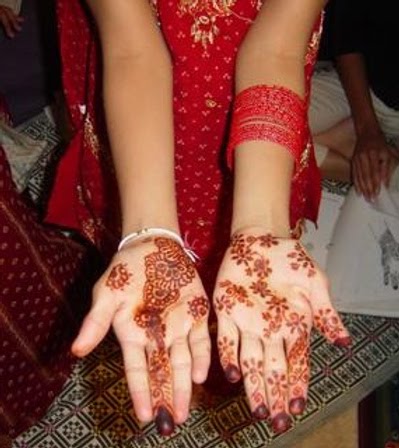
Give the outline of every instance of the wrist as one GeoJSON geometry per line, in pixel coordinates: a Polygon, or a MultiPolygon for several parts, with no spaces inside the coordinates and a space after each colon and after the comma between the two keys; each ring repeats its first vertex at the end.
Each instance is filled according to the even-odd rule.
{"type": "Polygon", "coordinates": [[[231,230],[231,236],[241,233],[249,234],[254,235],[260,235],[269,234],[275,237],[280,238],[292,238],[290,227],[287,219],[285,222],[273,222],[265,220],[252,221],[254,222],[247,221],[233,223],[231,230]]]}

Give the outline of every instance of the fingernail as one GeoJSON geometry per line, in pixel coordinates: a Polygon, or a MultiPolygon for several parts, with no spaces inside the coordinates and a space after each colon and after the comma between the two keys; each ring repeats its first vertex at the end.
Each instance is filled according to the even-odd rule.
{"type": "Polygon", "coordinates": [[[296,415],[302,414],[305,408],[306,404],[305,398],[301,397],[300,398],[296,398],[291,400],[289,406],[291,414],[296,415]]]}
{"type": "Polygon", "coordinates": [[[253,415],[256,419],[263,420],[267,419],[269,416],[270,415],[268,410],[266,406],[264,404],[261,404],[253,411],[253,415]]]}
{"type": "Polygon", "coordinates": [[[155,422],[158,432],[163,436],[168,436],[172,434],[175,426],[173,417],[171,414],[165,407],[161,406],[162,407],[159,407],[156,415],[155,422]]]}
{"type": "Polygon", "coordinates": [[[278,414],[272,421],[272,425],[274,432],[278,434],[286,431],[291,427],[292,423],[292,421],[289,415],[283,412],[283,413],[278,414]]]}
{"type": "Polygon", "coordinates": [[[339,347],[347,347],[351,345],[352,344],[352,340],[350,336],[346,336],[346,337],[337,338],[334,342],[334,346],[335,345],[339,347]]]}
{"type": "Polygon", "coordinates": [[[225,375],[228,381],[232,383],[236,383],[237,382],[241,379],[241,375],[240,371],[235,365],[231,364],[230,364],[226,367],[225,371],[225,375]]]}

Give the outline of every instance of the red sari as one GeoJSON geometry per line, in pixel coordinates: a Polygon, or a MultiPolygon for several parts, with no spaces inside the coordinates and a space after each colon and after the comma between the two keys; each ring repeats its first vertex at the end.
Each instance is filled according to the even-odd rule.
{"type": "MultiPolygon", "coordinates": [[[[235,58],[240,44],[261,5],[257,0],[204,1],[180,0],[169,1],[165,0],[152,0],[159,22],[172,56],[174,69],[175,165],[177,197],[181,230],[201,258],[199,269],[206,287],[210,291],[222,255],[228,243],[232,203],[232,175],[225,166],[224,153],[233,96],[235,58]]],[[[92,21],[78,0],[58,0],[58,9],[64,84],[67,100],[75,129],[75,135],[59,167],[57,178],[48,209],[47,220],[76,229],[102,249],[113,251],[119,236],[115,209],[116,197],[115,181],[105,135],[101,95],[101,78],[99,70],[98,44],[92,21]]],[[[316,221],[320,196],[320,181],[309,133],[304,147],[301,162],[297,164],[292,182],[291,223],[293,228],[302,217],[316,221]]],[[[319,20],[311,37],[305,68],[308,101],[311,76],[316,57],[321,29],[319,20]]]]}

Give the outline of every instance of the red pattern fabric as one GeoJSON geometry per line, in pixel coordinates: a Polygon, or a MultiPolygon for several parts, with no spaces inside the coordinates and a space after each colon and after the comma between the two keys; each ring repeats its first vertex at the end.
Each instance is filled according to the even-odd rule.
{"type": "Polygon", "coordinates": [[[0,379],[0,434],[14,437],[27,428],[43,415],[50,404],[60,391],[70,372],[73,361],[69,348],[73,337],[79,325],[79,318],[89,297],[88,280],[88,269],[83,269],[86,263],[86,251],[83,247],[50,228],[39,223],[37,215],[25,203],[15,191],[4,152],[0,146],[0,379]]]}
{"type": "MultiPolygon", "coordinates": [[[[232,177],[223,160],[233,93],[234,69],[237,50],[252,20],[257,14],[256,2],[236,0],[233,14],[217,18],[218,32],[213,41],[205,46],[191,35],[194,17],[179,10],[179,1],[157,0],[159,22],[172,55],[174,66],[174,99],[177,196],[181,229],[201,258],[200,269],[210,289],[221,256],[228,241],[232,198],[232,177]]],[[[97,64],[97,40],[90,21],[78,0],[58,0],[59,25],[66,95],[76,131],[75,137],[61,162],[54,190],[49,204],[47,220],[79,230],[99,247],[111,247],[108,242],[119,237],[118,229],[109,221],[109,207],[117,202],[109,199],[115,194],[115,182],[111,180],[112,175],[111,165],[104,140],[104,121],[97,118],[102,116],[100,91],[101,81],[97,64]],[[86,133],[88,126],[94,132],[96,139],[86,133]]],[[[320,180],[310,141],[304,152],[292,183],[291,220],[293,227],[301,217],[316,220],[320,195],[320,180]]],[[[308,91],[318,44],[320,23],[317,23],[311,40],[305,70],[308,91]]],[[[309,140],[309,132],[306,128],[305,134],[309,140]]]]}

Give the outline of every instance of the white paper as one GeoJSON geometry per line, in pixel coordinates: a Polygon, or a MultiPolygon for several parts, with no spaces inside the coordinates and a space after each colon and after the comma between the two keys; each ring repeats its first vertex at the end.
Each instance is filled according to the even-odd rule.
{"type": "Polygon", "coordinates": [[[346,197],[344,196],[324,191],[322,193],[317,229],[313,223],[307,222],[301,239],[303,244],[308,252],[322,269],[326,270],[328,251],[330,246],[335,225],[346,197]]]}
{"type": "Polygon", "coordinates": [[[327,274],[330,280],[332,296],[334,297],[336,306],[339,311],[399,317],[399,206],[399,193],[382,188],[380,196],[375,203],[369,203],[361,196],[357,196],[353,188],[349,193],[342,208],[335,226],[330,245],[327,260],[327,274]]]}

